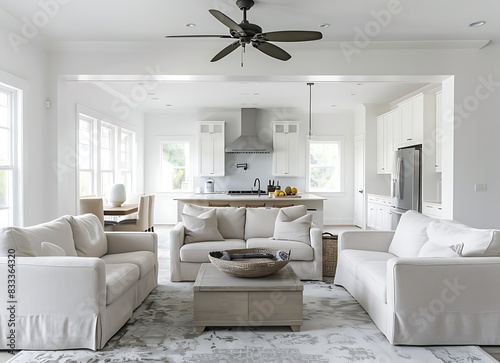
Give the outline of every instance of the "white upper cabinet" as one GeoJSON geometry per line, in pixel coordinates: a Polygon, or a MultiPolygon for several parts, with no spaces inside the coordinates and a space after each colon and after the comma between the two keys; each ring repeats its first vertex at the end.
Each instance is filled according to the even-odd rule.
{"type": "Polygon", "coordinates": [[[398,110],[394,110],[377,117],[377,172],[380,174],[391,174],[395,147],[394,140],[394,128],[397,115],[399,111],[398,110]]]}
{"type": "Polygon", "coordinates": [[[435,157],[436,161],[435,164],[435,168],[436,172],[442,172],[442,121],[443,117],[442,116],[442,92],[436,92],[436,119],[435,142],[435,157]]]}
{"type": "Polygon", "coordinates": [[[428,116],[429,112],[432,112],[432,118],[434,118],[434,101],[428,100],[431,95],[425,94],[419,94],[397,105],[400,112],[396,128],[397,132],[395,140],[396,140],[396,148],[411,146],[421,144],[423,143],[424,123],[424,119],[428,116]]]}
{"type": "Polygon", "coordinates": [[[199,176],[207,176],[211,177],[216,176],[225,176],[225,150],[224,152],[225,134],[224,121],[204,121],[202,122],[198,122],[198,128],[199,172],[199,176]]]}
{"type": "Polygon", "coordinates": [[[285,177],[299,176],[299,122],[275,121],[273,124],[273,176],[287,176],[285,177]]]}

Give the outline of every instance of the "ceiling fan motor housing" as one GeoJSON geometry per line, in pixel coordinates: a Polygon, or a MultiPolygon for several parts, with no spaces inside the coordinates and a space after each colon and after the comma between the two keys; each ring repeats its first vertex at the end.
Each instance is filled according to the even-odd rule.
{"type": "Polygon", "coordinates": [[[248,10],[254,5],[254,1],[252,0],[237,0],[236,3],[236,4],[240,10],[248,10]]]}

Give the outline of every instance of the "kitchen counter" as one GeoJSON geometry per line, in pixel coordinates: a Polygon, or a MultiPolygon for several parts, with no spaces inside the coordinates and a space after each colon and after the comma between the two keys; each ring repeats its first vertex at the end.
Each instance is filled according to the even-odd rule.
{"type": "Polygon", "coordinates": [[[230,195],[223,193],[189,193],[174,198],[177,202],[178,209],[177,212],[177,220],[182,221],[181,217],[184,204],[188,203],[203,206],[209,206],[212,204],[215,206],[228,205],[232,207],[244,207],[249,206],[270,208],[275,207],[294,205],[304,205],[313,216],[313,221],[319,228],[323,229],[323,203],[326,198],[311,193],[297,194],[301,197],[269,197],[268,193],[260,196],[254,195],[230,195]]]}

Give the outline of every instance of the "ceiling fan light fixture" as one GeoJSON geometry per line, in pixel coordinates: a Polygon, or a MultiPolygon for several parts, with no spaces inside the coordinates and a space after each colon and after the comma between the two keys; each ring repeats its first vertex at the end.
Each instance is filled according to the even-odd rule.
{"type": "Polygon", "coordinates": [[[469,24],[469,27],[480,27],[486,24],[486,21],[482,20],[478,21],[476,21],[469,24]]]}

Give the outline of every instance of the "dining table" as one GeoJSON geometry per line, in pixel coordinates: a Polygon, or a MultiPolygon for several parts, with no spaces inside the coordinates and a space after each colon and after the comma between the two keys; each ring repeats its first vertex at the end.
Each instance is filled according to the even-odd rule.
{"type": "Polygon", "coordinates": [[[122,204],[121,206],[117,206],[105,205],[103,209],[104,211],[104,215],[107,216],[121,216],[128,215],[133,213],[138,212],[138,204],[122,204]]]}

